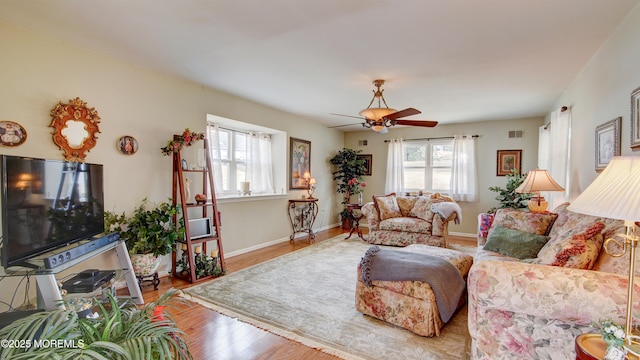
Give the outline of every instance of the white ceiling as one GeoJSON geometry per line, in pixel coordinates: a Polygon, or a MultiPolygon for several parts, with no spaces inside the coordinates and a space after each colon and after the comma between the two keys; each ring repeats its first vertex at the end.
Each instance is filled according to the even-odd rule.
{"type": "MultiPolygon", "coordinates": [[[[356,115],[371,101],[374,78],[386,79],[385,97],[389,106],[398,109],[415,107],[424,113],[410,118],[437,120],[442,123],[523,118],[544,115],[594,54],[640,0],[180,0],[0,0],[0,22],[32,30],[129,61],[181,76],[198,83],[331,125],[349,124],[359,120],[330,114],[356,115]]],[[[349,126],[343,130],[363,129],[349,126]]]]}

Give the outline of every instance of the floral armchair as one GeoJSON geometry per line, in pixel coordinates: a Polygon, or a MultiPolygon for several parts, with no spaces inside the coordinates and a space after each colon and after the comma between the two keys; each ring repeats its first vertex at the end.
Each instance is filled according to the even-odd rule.
{"type": "Polygon", "coordinates": [[[461,216],[459,207],[452,199],[436,194],[428,196],[397,196],[393,193],[385,196],[373,196],[373,202],[366,203],[361,209],[367,220],[369,228],[368,242],[374,244],[396,246],[406,246],[412,244],[423,244],[447,248],[448,225],[451,220],[459,221],[461,216]],[[433,204],[448,203],[444,206],[433,206],[433,204]]]}

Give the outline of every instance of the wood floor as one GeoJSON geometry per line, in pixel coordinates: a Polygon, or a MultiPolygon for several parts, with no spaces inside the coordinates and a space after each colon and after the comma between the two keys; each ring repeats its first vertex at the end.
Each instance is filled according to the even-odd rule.
{"type": "MultiPolygon", "coordinates": [[[[329,359],[333,360],[338,358],[292,341],[223,315],[197,304],[190,306],[182,306],[168,310],[176,321],[179,328],[186,332],[194,359],[236,360],[263,359],[276,359],[281,360],[296,359],[329,359]]],[[[248,253],[226,259],[227,269],[229,273],[308,246],[307,242],[303,240],[298,240],[293,244],[285,242],[248,253]]],[[[143,295],[145,302],[155,301],[159,295],[172,287],[182,289],[193,285],[185,281],[170,277],[163,277],[157,291],[150,287],[143,288],[143,295]]],[[[324,241],[341,234],[343,230],[338,227],[316,233],[316,242],[324,241]]],[[[468,238],[450,236],[450,242],[457,243],[475,245],[475,241],[468,238]]]]}

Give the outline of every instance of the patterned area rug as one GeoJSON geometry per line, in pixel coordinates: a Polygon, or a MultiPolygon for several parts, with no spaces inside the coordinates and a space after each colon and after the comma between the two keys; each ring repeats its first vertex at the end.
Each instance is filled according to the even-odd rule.
{"type": "MultiPolygon", "coordinates": [[[[470,359],[470,339],[467,328],[467,310],[464,306],[442,330],[440,337],[426,338],[357,312],[355,306],[356,267],[362,256],[371,245],[359,240],[344,240],[344,235],[336,237],[202,284],[186,289],[187,297],[209,308],[274,333],[346,359],[470,359]]],[[[451,248],[474,253],[474,248],[452,245],[451,248]]]]}

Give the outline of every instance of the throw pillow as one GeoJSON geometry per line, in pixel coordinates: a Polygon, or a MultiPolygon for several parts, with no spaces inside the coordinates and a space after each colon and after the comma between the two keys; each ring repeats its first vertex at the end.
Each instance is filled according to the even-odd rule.
{"type": "Polygon", "coordinates": [[[495,252],[508,256],[521,259],[535,258],[540,250],[549,240],[549,236],[534,234],[519,230],[513,229],[498,225],[488,239],[483,249],[495,252]]]}
{"type": "Polygon", "coordinates": [[[603,222],[597,221],[586,226],[565,228],[565,231],[552,235],[550,240],[540,251],[535,263],[563,267],[585,269],[592,269],[597,259],[602,247],[603,241],[603,237],[601,233],[605,226],[603,222]]]}
{"type": "Polygon", "coordinates": [[[382,221],[391,218],[402,217],[402,215],[397,202],[395,192],[387,195],[381,196],[373,195],[374,204],[378,214],[379,220],[382,221]]]}
{"type": "Polygon", "coordinates": [[[418,197],[412,196],[396,196],[396,200],[398,204],[401,213],[403,217],[408,217],[417,200],[418,200],[418,197]]]}
{"type": "Polygon", "coordinates": [[[548,212],[542,213],[535,213],[511,209],[498,209],[495,214],[492,226],[489,230],[488,235],[490,237],[496,225],[501,225],[513,229],[524,231],[530,233],[548,236],[553,224],[557,217],[557,214],[548,212]]]}
{"type": "Polygon", "coordinates": [[[418,218],[427,221],[431,222],[433,218],[434,214],[431,209],[432,201],[429,197],[423,196],[418,197],[414,205],[409,214],[410,217],[418,218]]]}

